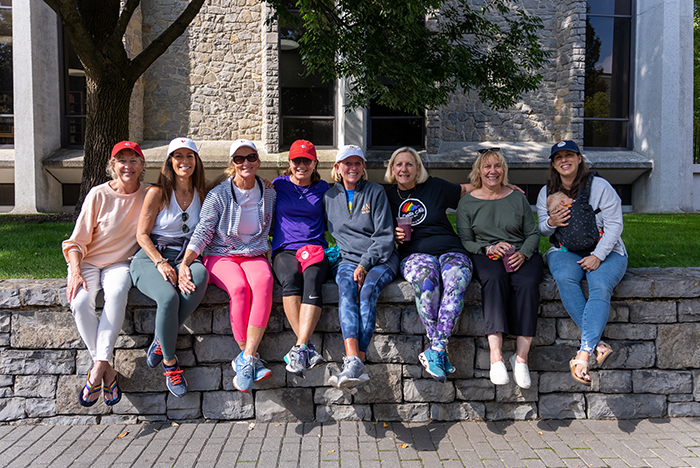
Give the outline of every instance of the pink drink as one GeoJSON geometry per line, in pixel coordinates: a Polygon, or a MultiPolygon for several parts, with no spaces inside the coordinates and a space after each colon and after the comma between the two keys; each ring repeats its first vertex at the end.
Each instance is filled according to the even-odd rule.
{"type": "Polygon", "coordinates": [[[405,237],[404,237],[403,241],[411,241],[411,231],[412,217],[398,217],[396,219],[398,227],[402,228],[404,232],[405,237]]]}
{"type": "Polygon", "coordinates": [[[509,261],[511,257],[515,252],[515,247],[511,245],[511,246],[505,253],[502,259],[505,267],[506,272],[513,272],[516,270],[510,265],[509,261]]]}

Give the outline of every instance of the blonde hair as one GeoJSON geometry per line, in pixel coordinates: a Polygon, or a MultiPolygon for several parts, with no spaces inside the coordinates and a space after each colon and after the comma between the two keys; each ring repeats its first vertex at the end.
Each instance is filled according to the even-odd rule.
{"type": "Polygon", "coordinates": [[[388,183],[395,184],[396,180],[393,171],[393,165],[396,158],[399,154],[406,152],[412,155],[415,163],[418,170],[418,174],[416,178],[416,184],[420,184],[425,182],[429,176],[420,156],[416,150],[410,147],[405,146],[400,148],[393,152],[389,160],[387,168],[385,173],[384,178],[388,183]]]}
{"type": "MultiPolygon", "coordinates": [[[[343,161],[339,161],[339,162],[334,163],[331,173],[331,175],[332,179],[336,182],[340,182],[342,181],[342,177],[338,171],[337,170],[336,166],[342,162],[343,161]]],[[[366,180],[368,177],[366,169],[366,164],[364,160],[362,161],[363,167],[363,172],[361,178],[366,180]]]]}
{"type": "Polygon", "coordinates": [[[549,195],[546,200],[546,205],[549,212],[553,211],[554,207],[567,199],[571,200],[572,199],[563,192],[560,191],[549,195]]]}
{"type": "Polygon", "coordinates": [[[509,184],[508,177],[508,166],[506,160],[498,150],[489,150],[479,155],[472,168],[470,175],[470,183],[477,189],[482,187],[481,177],[480,177],[483,167],[492,155],[500,163],[503,170],[503,175],[502,186],[505,186],[509,184]]]}
{"type": "MultiPolygon", "coordinates": [[[[117,178],[117,173],[114,167],[117,161],[125,157],[126,155],[122,153],[126,150],[121,150],[115,155],[109,159],[106,168],[106,174],[114,180],[118,179],[117,178]]],[[[146,169],[145,164],[145,160],[138,155],[134,150],[128,150],[133,152],[138,156],[142,163],[142,169],[139,178],[139,182],[143,182],[145,175],[146,169]]]]}

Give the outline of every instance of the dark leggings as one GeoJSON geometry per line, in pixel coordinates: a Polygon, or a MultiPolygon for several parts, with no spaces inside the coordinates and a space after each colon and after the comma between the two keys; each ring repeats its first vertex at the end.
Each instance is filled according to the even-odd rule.
{"type": "Polygon", "coordinates": [[[540,255],[537,251],[530,259],[526,260],[520,268],[515,273],[507,273],[501,260],[494,261],[481,254],[471,256],[475,272],[481,284],[481,295],[484,314],[486,335],[494,334],[499,332],[516,336],[534,337],[536,333],[540,294],[539,293],[539,284],[542,278],[543,262],[540,255]]]}
{"type": "Polygon", "coordinates": [[[329,263],[325,255],[322,261],[308,267],[302,272],[300,262],[295,258],[296,250],[283,250],[277,252],[273,258],[273,270],[277,279],[281,285],[283,290],[283,297],[298,296],[302,297],[301,303],[319,307],[323,306],[322,289],[323,283],[327,281],[329,273],[329,263]]]}

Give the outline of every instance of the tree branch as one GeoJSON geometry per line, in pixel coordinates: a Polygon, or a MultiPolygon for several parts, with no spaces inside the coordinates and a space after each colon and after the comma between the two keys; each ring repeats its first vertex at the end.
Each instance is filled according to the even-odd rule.
{"type": "Polygon", "coordinates": [[[127,0],[127,1],[122,11],[116,26],[112,34],[109,39],[110,47],[114,44],[111,44],[116,41],[121,43],[127,27],[132,17],[135,10],[138,6],[141,0],[127,0]]]}
{"type": "Polygon", "coordinates": [[[164,31],[155,39],[136,57],[131,62],[129,69],[125,74],[125,78],[132,79],[134,83],[154,61],[165,52],[170,45],[180,36],[199,12],[205,0],[192,0],[178,18],[164,31]]]}

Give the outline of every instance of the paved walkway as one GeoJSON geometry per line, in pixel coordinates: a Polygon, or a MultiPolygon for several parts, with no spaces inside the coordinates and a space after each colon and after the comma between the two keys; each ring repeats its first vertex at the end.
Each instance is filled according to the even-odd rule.
{"type": "Polygon", "coordinates": [[[0,426],[0,466],[5,467],[192,467],[343,467],[520,467],[529,468],[552,467],[700,467],[700,419],[671,419],[667,420],[589,421],[467,422],[419,424],[342,422],[335,424],[298,423],[257,423],[181,424],[159,423],[132,425],[66,426],[0,426]]]}

